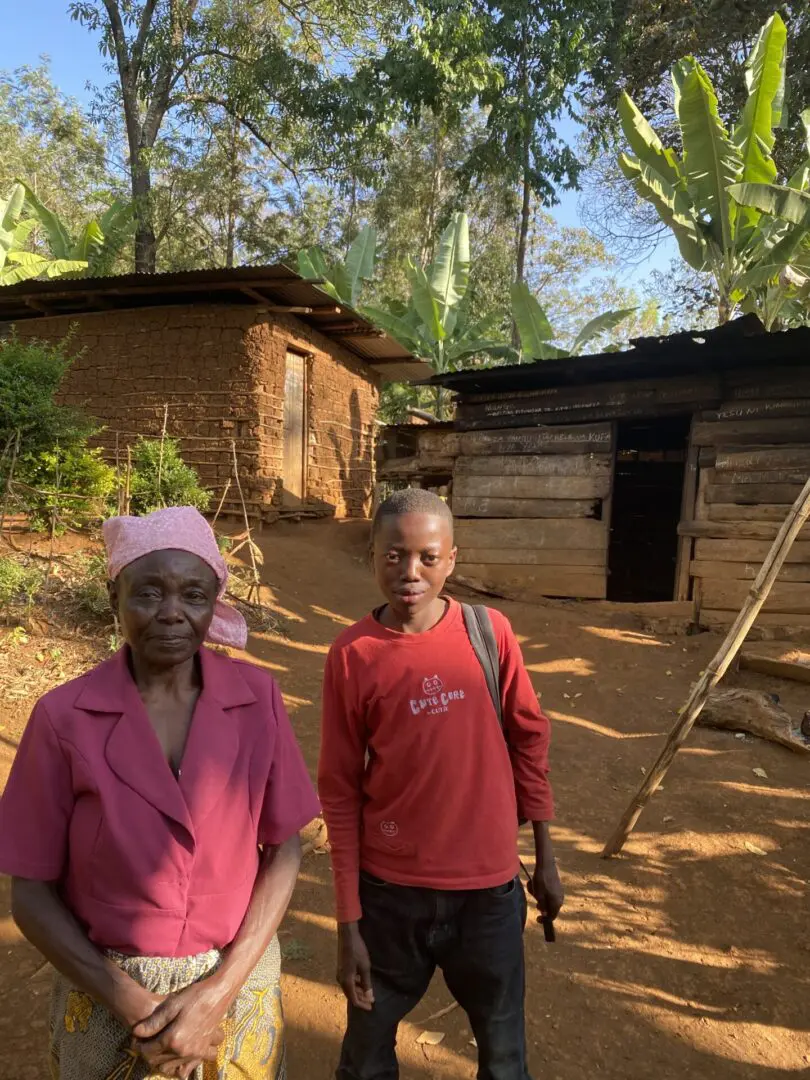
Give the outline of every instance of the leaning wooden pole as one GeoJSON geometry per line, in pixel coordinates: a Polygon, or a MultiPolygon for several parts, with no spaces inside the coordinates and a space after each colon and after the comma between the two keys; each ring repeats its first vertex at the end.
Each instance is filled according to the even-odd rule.
{"type": "Polygon", "coordinates": [[[660,784],[702,710],[709,694],[726,672],[743,643],[767,597],[797,536],[810,516],[810,478],[790,510],[750,590],[748,597],[722,645],[693,688],[674,725],[658,758],[629,804],[615,830],[602,851],[602,858],[614,857],[621,851],[650,797],[660,784]]]}

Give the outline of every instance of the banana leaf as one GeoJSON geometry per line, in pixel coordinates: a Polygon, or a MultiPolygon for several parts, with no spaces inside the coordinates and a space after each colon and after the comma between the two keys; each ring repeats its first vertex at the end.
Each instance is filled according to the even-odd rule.
{"type": "Polygon", "coordinates": [[[664,147],[659,137],[627,93],[623,92],[619,100],[618,109],[623,131],[633,153],[640,161],[649,165],[673,186],[679,183],[681,176],[676,157],[673,151],[664,147]]]}
{"type": "Polygon", "coordinates": [[[441,342],[448,336],[441,319],[441,308],[424,270],[409,260],[408,275],[411,287],[412,304],[420,318],[423,329],[429,339],[437,343],[441,342]]]}
{"type": "Polygon", "coordinates": [[[637,305],[631,308],[608,311],[592,319],[582,327],[571,347],[571,355],[579,355],[586,344],[603,334],[613,330],[637,310],[637,305]]]}
{"type": "Polygon", "coordinates": [[[734,131],[733,140],[740,153],[742,161],[741,182],[771,183],[777,179],[777,168],[772,156],[775,140],[775,129],[781,127],[784,103],[787,42],[787,29],[779,14],[775,13],[762,28],[747,61],[745,75],[748,92],[748,97],[739,122],[734,131]]]}
{"type": "Polygon", "coordinates": [[[532,294],[527,284],[523,282],[515,282],[511,288],[512,312],[517,329],[522,351],[527,356],[534,358],[543,358],[545,347],[554,336],[552,328],[544,310],[538,301],[532,294]]]}
{"type": "Polygon", "coordinates": [[[345,260],[345,271],[348,284],[349,303],[354,307],[358,303],[364,282],[373,279],[376,263],[377,232],[374,226],[368,224],[360,231],[350,247],[345,260]]]}
{"type": "Polygon", "coordinates": [[[31,187],[22,181],[18,181],[24,188],[26,202],[35,216],[46,232],[52,256],[56,260],[73,260],[72,251],[74,245],[69,233],[57,214],[47,208],[41,201],[31,187]]]}
{"type": "Polygon", "coordinates": [[[675,109],[681,129],[684,148],[683,167],[688,188],[698,215],[710,219],[713,237],[724,254],[731,251],[733,241],[732,230],[737,209],[726,193],[729,186],[739,181],[742,170],[742,158],[739,150],[731,140],[719,116],[717,98],[707,74],[694,58],[689,57],[675,65],[673,72],[675,91],[675,109]]]}
{"type": "Polygon", "coordinates": [[[12,188],[9,197],[5,199],[0,199],[0,268],[4,265],[9,252],[18,246],[18,239],[16,233],[20,225],[19,220],[25,201],[25,191],[22,185],[16,184],[12,188]]]}
{"type": "Polygon", "coordinates": [[[650,166],[622,153],[619,157],[619,164],[623,174],[633,183],[639,197],[652,203],[662,220],[672,231],[678,244],[681,255],[690,266],[699,271],[705,270],[708,260],[707,245],[689,202],[688,194],[669,183],[650,166]]]}
{"type": "Polygon", "coordinates": [[[364,305],[359,312],[376,326],[392,336],[404,347],[417,355],[421,355],[418,338],[413,328],[403,317],[391,313],[381,308],[371,305],[364,305]]]}
{"type": "Polygon", "coordinates": [[[779,185],[761,184],[747,184],[742,183],[729,186],[729,193],[734,200],[744,206],[752,206],[761,211],[796,225],[810,225],[810,193],[779,185]]]}
{"type": "Polygon", "coordinates": [[[456,323],[458,307],[467,291],[470,271],[469,228],[467,214],[457,211],[442,235],[437,256],[427,276],[430,289],[438,305],[438,319],[442,329],[441,339],[452,334],[456,323]]]}
{"type": "Polygon", "coordinates": [[[54,278],[69,274],[79,274],[86,270],[87,262],[82,260],[50,259],[44,256],[29,252],[9,251],[6,264],[0,272],[0,285],[12,285],[23,281],[41,277],[54,278]]]}
{"type": "Polygon", "coordinates": [[[297,258],[299,273],[302,277],[308,280],[323,279],[328,279],[330,275],[324,254],[321,248],[316,246],[299,250],[297,258]]]}

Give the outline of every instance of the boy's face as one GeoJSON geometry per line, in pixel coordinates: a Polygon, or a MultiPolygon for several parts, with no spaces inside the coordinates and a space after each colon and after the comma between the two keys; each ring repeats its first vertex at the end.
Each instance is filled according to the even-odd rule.
{"type": "Polygon", "coordinates": [[[423,513],[411,513],[402,515],[386,517],[381,520],[374,541],[374,567],[377,582],[389,605],[400,618],[406,620],[427,609],[440,594],[455,565],[456,551],[449,522],[441,516],[423,513]]]}

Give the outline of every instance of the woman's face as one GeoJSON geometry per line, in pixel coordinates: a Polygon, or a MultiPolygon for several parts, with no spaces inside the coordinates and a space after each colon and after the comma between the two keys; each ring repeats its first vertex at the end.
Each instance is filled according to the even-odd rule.
{"type": "Polygon", "coordinates": [[[138,659],[152,667],[163,668],[175,666],[193,657],[206,638],[213,616],[219,583],[212,568],[197,556],[183,551],[167,549],[150,553],[127,566],[110,586],[110,600],[119,620],[124,636],[138,659]]]}

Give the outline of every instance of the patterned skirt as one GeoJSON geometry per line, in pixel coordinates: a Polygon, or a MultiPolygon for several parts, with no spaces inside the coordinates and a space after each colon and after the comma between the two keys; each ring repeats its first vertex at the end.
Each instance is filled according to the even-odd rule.
{"type": "MultiPolygon", "coordinates": [[[[160,1080],[159,1074],[150,1072],[148,1065],[130,1051],[131,1035],[111,1013],[74,988],[64,977],[56,976],[51,1009],[51,1049],[50,1064],[52,1080],[160,1080]]],[[[192,1080],[286,1080],[280,980],[281,959],[278,940],[275,938],[245,984],[224,1024],[225,1036],[216,1062],[206,1063],[195,1070],[192,1080]]],[[[141,958],[109,953],[109,957],[142,986],[153,993],[167,995],[178,991],[212,974],[221,962],[221,954],[217,950],[186,958],[141,958]]]]}

